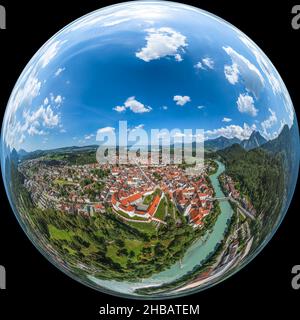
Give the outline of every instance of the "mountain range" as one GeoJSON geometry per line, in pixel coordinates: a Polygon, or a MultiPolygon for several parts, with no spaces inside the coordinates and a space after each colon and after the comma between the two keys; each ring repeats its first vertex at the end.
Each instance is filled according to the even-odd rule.
{"type": "Polygon", "coordinates": [[[257,131],[253,131],[251,135],[248,139],[241,140],[235,137],[233,138],[228,138],[221,136],[215,139],[213,139],[205,141],[205,148],[210,150],[215,151],[221,150],[229,147],[235,144],[237,144],[243,147],[247,151],[255,148],[260,147],[266,143],[267,143],[267,140],[257,131]]]}

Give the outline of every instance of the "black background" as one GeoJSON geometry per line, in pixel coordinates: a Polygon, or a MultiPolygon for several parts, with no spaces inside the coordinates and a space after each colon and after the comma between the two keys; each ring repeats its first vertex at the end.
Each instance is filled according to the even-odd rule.
{"type": "MultiPolygon", "coordinates": [[[[0,265],[5,265],[7,272],[7,290],[0,292],[0,319],[8,319],[20,317],[36,319],[48,316],[54,319],[98,319],[98,308],[108,303],[115,306],[124,306],[143,305],[142,301],[127,300],[102,294],[80,284],[69,278],[53,266],[35,249],[21,229],[10,208],[2,184],[0,194],[0,265]],[[9,314],[4,316],[6,310],[9,314]]],[[[214,317],[235,318],[247,316],[277,315],[279,311],[285,311],[285,318],[290,318],[292,314],[296,315],[300,299],[300,291],[293,290],[291,286],[291,270],[294,265],[300,264],[299,199],[300,194],[298,188],[286,217],[275,236],[258,257],[242,270],[228,280],[206,291],[190,296],[173,300],[154,302],[164,304],[200,304],[201,316],[189,316],[185,318],[214,317]]],[[[0,30],[0,106],[1,120],[11,91],[22,70],[33,55],[47,40],[64,26],[83,15],[97,9],[117,2],[88,0],[82,1],[42,1],[36,2],[28,0],[20,2],[12,0],[8,2],[0,0],[0,4],[5,6],[7,11],[7,30],[0,30]]],[[[297,113],[300,105],[299,80],[300,65],[299,52],[300,31],[293,30],[291,26],[291,8],[298,3],[286,1],[267,2],[268,6],[262,7],[263,1],[198,1],[193,3],[188,0],[184,3],[192,4],[215,14],[230,22],[245,33],[258,44],[271,60],[281,75],[289,91],[297,113]]],[[[120,318],[111,316],[106,319],[120,318]]]]}

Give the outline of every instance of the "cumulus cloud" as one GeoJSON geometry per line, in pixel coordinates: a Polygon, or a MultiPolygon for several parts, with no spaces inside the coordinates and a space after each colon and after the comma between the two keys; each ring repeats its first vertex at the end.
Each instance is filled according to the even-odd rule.
{"type": "Polygon", "coordinates": [[[181,55],[180,54],[176,54],[175,56],[175,60],[179,62],[183,61],[183,59],[181,55]]]}
{"type": "Polygon", "coordinates": [[[197,69],[203,69],[204,70],[205,69],[202,63],[202,62],[199,61],[198,63],[193,66],[197,69]]]}
{"type": "MultiPolygon", "coordinates": [[[[27,129],[27,133],[31,136],[38,135],[46,135],[47,133],[43,130],[38,130],[37,127],[36,128],[33,124],[32,126],[30,126],[28,130],[27,129]]],[[[24,137],[23,141],[23,143],[25,139],[24,137]]]]}
{"type": "Polygon", "coordinates": [[[204,58],[196,64],[193,66],[197,69],[201,69],[203,70],[210,69],[214,69],[214,60],[212,58],[208,57],[204,58]]]}
{"type": "Polygon", "coordinates": [[[114,108],[112,109],[118,112],[122,112],[126,110],[126,107],[124,106],[117,106],[114,108]]]}
{"type": "Polygon", "coordinates": [[[239,79],[239,73],[238,65],[235,63],[231,64],[233,65],[225,65],[224,70],[225,76],[228,81],[233,85],[237,83],[239,79]]]}
{"type": "Polygon", "coordinates": [[[98,129],[97,134],[98,136],[98,134],[109,133],[113,133],[115,132],[115,128],[111,127],[107,126],[109,127],[106,127],[98,129]]]}
{"type": "Polygon", "coordinates": [[[42,106],[36,111],[31,113],[29,112],[24,112],[23,115],[25,122],[26,125],[31,125],[35,127],[39,127],[40,125],[41,120],[44,127],[52,128],[58,125],[59,123],[59,115],[54,113],[50,105],[46,107],[42,106]]]}
{"type": "Polygon", "coordinates": [[[168,108],[168,106],[163,106],[162,108],[163,110],[167,110],[168,108]]]}
{"type": "Polygon", "coordinates": [[[264,136],[268,138],[271,138],[272,136],[269,132],[268,133],[269,129],[273,127],[278,121],[276,113],[270,108],[269,107],[270,116],[265,120],[261,123],[261,128],[262,126],[264,136]]]}
{"type": "Polygon", "coordinates": [[[205,108],[205,106],[201,105],[197,106],[197,110],[198,108],[200,110],[205,108]]]}
{"type": "Polygon", "coordinates": [[[246,88],[250,92],[258,99],[260,92],[264,86],[265,82],[264,78],[256,66],[253,64],[246,58],[230,47],[223,47],[223,49],[230,57],[232,61],[232,66],[224,65],[224,72],[227,80],[232,84],[236,84],[239,80],[240,76],[241,77],[246,88]]]}
{"type": "Polygon", "coordinates": [[[184,48],[188,46],[186,41],[186,37],[179,32],[177,32],[171,28],[163,27],[158,29],[154,28],[146,29],[147,34],[146,38],[146,46],[136,53],[136,57],[146,62],[147,62],[169,56],[173,56],[176,61],[183,61],[182,57],[180,53],[184,52],[184,48]]]}
{"type": "Polygon", "coordinates": [[[139,102],[134,96],[132,97],[130,97],[125,101],[124,106],[117,106],[114,108],[112,109],[118,112],[123,112],[127,109],[130,109],[132,112],[137,113],[146,113],[151,111],[153,109],[149,106],[145,106],[143,103],[139,102]]]}
{"type": "MultiPolygon", "coordinates": [[[[17,113],[21,107],[24,107],[29,105],[33,106],[36,98],[39,96],[43,85],[47,80],[42,81],[38,75],[39,69],[47,66],[57,54],[61,46],[66,41],[58,41],[56,42],[51,42],[44,47],[42,55],[37,62],[26,69],[20,82],[13,92],[9,103],[7,119],[4,124],[3,130],[5,133],[4,139],[7,146],[18,148],[20,141],[24,141],[25,139],[19,131],[24,124],[21,119],[17,118],[17,113]]],[[[49,105],[49,100],[47,97],[44,102],[44,106],[49,105]]],[[[37,131],[31,128],[30,132],[33,134],[37,131]]]]}
{"type": "Polygon", "coordinates": [[[228,125],[228,126],[210,130],[205,131],[205,139],[213,139],[218,137],[223,136],[230,139],[235,137],[241,140],[248,139],[252,133],[252,132],[256,130],[256,125],[254,124],[251,126],[247,125],[249,124],[244,123],[243,127],[242,127],[238,125],[228,125]]]}
{"type": "Polygon", "coordinates": [[[59,115],[54,113],[51,106],[46,107],[40,106],[37,110],[32,112],[28,112],[24,111],[23,114],[23,122],[18,122],[15,127],[14,134],[20,137],[18,143],[24,143],[26,136],[26,132],[30,136],[41,135],[45,135],[49,133],[43,129],[46,128],[53,128],[59,125],[59,115]]]}
{"type": "Polygon", "coordinates": [[[230,118],[224,117],[222,120],[222,122],[230,122],[233,120],[230,118]]]}
{"type": "Polygon", "coordinates": [[[188,96],[175,95],[173,99],[176,103],[176,104],[180,106],[184,106],[186,103],[191,101],[191,98],[188,96]]]}
{"type": "Polygon", "coordinates": [[[242,113],[245,113],[250,115],[254,117],[255,116],[256,116],[258,112],[258,108],[257,110],[254,105],[254,101],[253,97],[247,94],[240,94],[237,101],[238,110],[242,113]]]}
{"type": "Polygon", "coordinates": [[[27,80],[22,84],[24,85],[20,85],[18,89],[13,93],[11,103],[11,112],[13,116],[14,114],[17,110],[23,103],[27,102],[32,103],[33,99],[40,95],[41,85],[42,87],[42,82],[37,78],[33,72],[29,72],[27,80]]]}
{"type": "Polygon", "coordinates": [[[54,101],[57,105],[61,105],[63,101],[63,99],[61,95],[56,96],[54,99],[54,101]]]}
{"type": "MultiPolygon", "coordinates": [[[[45,98],[40,106],[35,111],[25,110],[22,113],[18,118],[18,121],[14,118],[9,130],[6,138],[6,142],[12,147],[18,148],[18,146],[24,143],[26,139],[26,135],[31,136],[40,136],[49,134],[48,129],[52,129],[56,127],[62,128],[62,125],[60,125],[60,119],[59,114],[54,111],[53,107],[57,107],[61,103],[63,99],[60,95],[55,97],[54,95],[50,94],[50,96],[45,98]]],[[[63,128],[59,131],[62,132],[63,128]]]]}
{"type": "Polygon", "coordinates": [[[208,57],[203,59],[202,58],[202,63],[207,67],[210,69],[214,69],[214,63],[213,59],[212,59],[208,57]]]}

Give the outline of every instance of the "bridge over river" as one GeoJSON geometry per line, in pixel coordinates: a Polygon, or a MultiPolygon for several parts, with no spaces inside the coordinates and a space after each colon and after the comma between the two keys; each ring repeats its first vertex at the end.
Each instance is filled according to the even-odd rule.
{"type": "Polygon", "coordinates": [[[241,211],[241,213],[253,220],[255,220],[256,219],[254,215],[254,214],[242,207],[240,203],[237,200],[230,196],[226,196],[222,197],[219,197],[207,198],[208,201],[231,201],[235,203],[240,211],[241,211]]]}

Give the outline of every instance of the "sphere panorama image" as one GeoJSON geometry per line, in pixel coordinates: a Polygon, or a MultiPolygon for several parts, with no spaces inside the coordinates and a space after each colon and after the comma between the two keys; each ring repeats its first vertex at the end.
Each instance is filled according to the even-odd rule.
{"type": "Polygon", "coordinates": [[[136,299],[163,299],[190,294],[207,288],[229,277],[254,258],[272,237],[288,209],[297,181],[299,162],[299,131],[294,108],[287,90],[277,71],[263,52],[243,33],[222,19],[196,8],[178,3],[155,1],[138,1],[111,6],[91,13],[70,24],[49,40],[34,56],[22,73],[11,95],[4,118],[1,137],[2,173],[9,200],[17,219],[32,242],[49,261],[72,278],[99,291],[136,299]]]}

